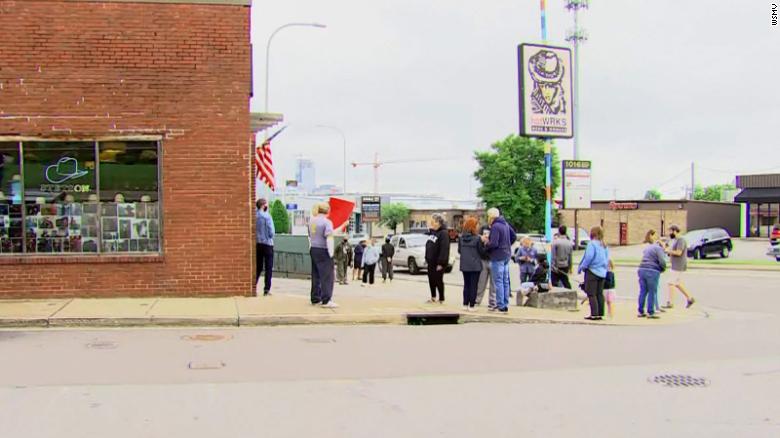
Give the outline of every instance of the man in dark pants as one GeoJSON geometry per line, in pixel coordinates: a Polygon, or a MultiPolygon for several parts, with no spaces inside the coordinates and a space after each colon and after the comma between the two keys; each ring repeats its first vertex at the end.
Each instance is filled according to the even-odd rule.
{"type": "Polygon", "coordinates": [[[572,260],[573,246],[567,235],[567,226],[560,226],[552,244],[551,255],[552,262],[551,277],[551,282],[553,286],[565,288],[571,290],[571,286],[568,275],[572,272],[572,260]]]}
{"type": "Polygon", "coordinates": [[[382,272],[383,284],[387,279],[389,277],[391,284],[394,276],[392,260],[394,256],[395,252],[395,248],[390,242],[390,237],[386,237],[385,243],[381,248],[381,254],[380,265],[382,272]]]}
{"type": "Polygon", "coordinates": [[[309,228],[309,234],[311,245],[310,253],[312,265],[311,304],[316,305],[320,304],[326,308],[336,308],[339,306],[332,299],[334,284],[334,262],[328,250],[328,239],[331,238],[333,231],[333,224],[326,216],[330,209],[328,203],[323,203],[316,207],[316,216],[312,218],[309,228]]]}
{"type": "Polygon", "coordinates": [[[268,211],[268,205],[267,200],[261,198],[257,200],[256,225],[256,286],[264,268],[265,274],[263,289],[263,296],[271,295],[270,290],[271,290],[274,255],[274,244],[273,239],[275,235],[275,230],[273,221],[268,211]]]}
{"type": "Polygon", "coordinates": [[[449,235],[444,218],[441,214],[434,214],[432,217],[432,228],[426,245],[425,256],[427,267],[431,299],[427,302],[432,303],[437,302],[437,291],[438,293],[438,303],[443,304],[445,300],[443,277],[449,262],[450,244],[449,235]]]}

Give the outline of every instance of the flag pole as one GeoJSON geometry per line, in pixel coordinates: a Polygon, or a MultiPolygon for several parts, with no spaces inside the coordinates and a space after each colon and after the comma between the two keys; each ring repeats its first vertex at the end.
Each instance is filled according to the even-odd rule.
{"type": "MultiPolygon", "coordinates": [[[[551,187],[552,181],[552,141],[548,138],[542,138],[544,145],[545,173],[545,191],[546,195],[545,210],[545,237],[547,249],[546,254],[548,265],[547,278],[550,283],[551,277],[552,256],[551,252],[552,236],[552,191],[551,187]]],[[[547,44],[546,0],[540,0],[541,16],[541,36],[544,44],[547,44]]]]}

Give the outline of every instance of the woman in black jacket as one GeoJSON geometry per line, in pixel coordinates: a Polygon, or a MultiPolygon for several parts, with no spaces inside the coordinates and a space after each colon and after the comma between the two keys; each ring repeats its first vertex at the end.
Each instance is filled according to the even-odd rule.
{"type": "Polygon", "coordinates": [[[441,214],[433,214],[431,229],[426,246],[425,255],[431,298],[428,302],[431,303],[437,302],[437,291],[438,293],[438,302],[443,304],[445,300],[443,276],[448,265],[449,258],[450,244],[449,236],[444,218],[441,214]]]}
{"type": "Polygon", "coordinates": [[[475,310],[477,292],[479,280],[482,269],[482,256],[485,254],[484,245],[481,239],[477,234],[478,224],[478,219],[469,216],[466,220],[463,226],[463,232],[458,241],[458,251],[460,255],[460,269],[462,272],[464,281],[463,294],[463,309],[469,311],[475,310]]]}

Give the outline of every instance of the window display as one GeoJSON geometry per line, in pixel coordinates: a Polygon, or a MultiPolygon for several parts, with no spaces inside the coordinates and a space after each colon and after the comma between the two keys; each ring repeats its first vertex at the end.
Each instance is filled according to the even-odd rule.
{"type": "Polygon", "coordinates": [[[160,251],[157,142],[84,142],[37,141],[0,143],[0,254],[128,253],[160,251]]]}

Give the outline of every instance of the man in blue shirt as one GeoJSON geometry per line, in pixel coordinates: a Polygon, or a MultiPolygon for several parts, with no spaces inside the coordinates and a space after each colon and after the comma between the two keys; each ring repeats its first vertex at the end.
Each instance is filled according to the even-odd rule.
{"type": "Polygon", "coordinates": [[[273,221],[268,211],[268,204],[266,199],[260,198],[256,204],[257,208],[256,217],[256,286],[258,282],[263,269],[265,269],[265,273],[263,289],[263,295],[266,296],[270,295],[272,279],[274,252],[273,239],[275,235],[275,230],[273,221]]]}

